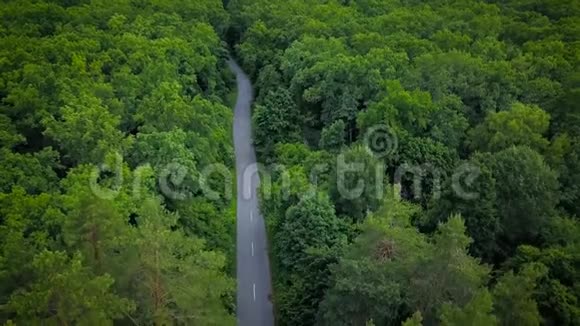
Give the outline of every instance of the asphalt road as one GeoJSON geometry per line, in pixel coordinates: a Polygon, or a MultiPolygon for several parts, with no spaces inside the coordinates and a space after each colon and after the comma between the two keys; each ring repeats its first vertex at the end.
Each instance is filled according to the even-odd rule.
{"type": "Polygon", "coordinates": [[[256,156],[252,141],[251,109],[250,109],[253,98],[253,89],[248,77],[234,61],[229,61],[229,67],[236,74],[238,94],[234,112],[234,142],[236,161],[237,183],[237,318],[239,326],[270,326],[274,325],[272,304],[270,300],[271,284],[266,232],[263,218],[259,211],[257,193],[259,182],[259,177],[256,172],[256,156]]]}

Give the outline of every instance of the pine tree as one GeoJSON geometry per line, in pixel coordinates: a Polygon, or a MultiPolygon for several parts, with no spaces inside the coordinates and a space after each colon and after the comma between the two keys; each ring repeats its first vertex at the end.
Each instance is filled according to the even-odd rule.
{"type": "Polygon", "coordinates": [[[130,300],[119,297],[110,290],[114,282],[110,275],[94,276],[87,267],[83,265],[82,255],[78,253],[70,257],[66,253],[58,251],[44,251],[35,256],[33,263],[35,275],[34,279],[29,286],[13,294],[7,306],[8,310],[17,314],[16,323],[25,325],[113,325],[113,320],[123,317],[134,309],[134,305],[130,300]]]}
{"type": "Polygon", "coordinates": [[[177,224],[177,216],[166,211],[155,198],[146,198],[138,212],[138,234],[135,244],[138,254],[138,271],[134,276],[134,293],[138,308],[138,320],[159,325],[173,324],[180,325],[200,324],[205,325],[228,325],[234,323],[234,319],[225,308],[223,299],[233,293],[233,281],[224,274],[225,258],[221,253],[205,250],[203,241],[185,236],[182,231],[175,228],[177,224]]]}

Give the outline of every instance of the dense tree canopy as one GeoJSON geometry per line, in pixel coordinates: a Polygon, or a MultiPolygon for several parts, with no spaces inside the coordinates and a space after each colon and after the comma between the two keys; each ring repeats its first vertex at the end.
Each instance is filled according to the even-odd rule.
{"type": "Polygon", "coordinates": [[[254,83],[253,140],[265,176],[259,201],[269,234],[274,306],[278,325],[580,325],[580,82],[580,4],[571,0],[327,0],[118,0],[5,0],[0,9],[0,324],[37,325],[234,325],[235,204],[226,185],[235,160],[231,140],[233,80],[225,61],[233,55],[254,83]],[[226,178],[203,175],[208,166],[222,168],[226,178]],[[215,196],[206,196],[206,187],[219,190],[215,196]]]}
{"type": "Polygon", "coordinates": [[[228,26],[228,15],[221,1],[4,1],[0,10],[0,270],[0,324],[53,325],[157,325],[180,324],[226,325],[234,323],[232,267],[233,219],[230,196],[214,201],[203,196],[196,182],[200,170],[208,163],[220,163],[228,170],[232,165],[231,112],[223,99],[230,92],[231,78],[225,71],[225,50],[221,42],[228,26]],[[185,194],[183,202],[175,202],[175,193],[185,194]],[[187,177],[180,178],[180,170],[187,171],[187,177]]]}
{"type": "MultiPolygon", "coordinates": [[[[559,259],[574,264],[575,236],[561,237],[553,229],[562,223],[577,224],[580,196],[578,189],[578,95],[580,7],[574,1],[483,1],[479,0],[459,1],[265,1],[233,0],[227,5],[232,17],[228,36],[236,55],[256,83],[255,136],[261,160],[285,165],[291,173],[290,182],[280,173],[274,175],[274,188],[281,194],[286,187],[289,195],[264,197],[262,203],[274,245],[294,239],[292,231],[281,227],[303,199],[314,191],[328,193],[347,243],[329,262],[330,278],[320,278],[319,286],[287,288],[288,280],[280,270],[312,268],[310,259],[286,266],[274,261],[274,278],[279,325],[382,325],[501,325],[516,324],[577,325],[577,276],[570,264],[560,269],[553,264],[559,259]],[[299,302],[312,302],[312,288],[325,288],[317,318],[298,319],[299,302]],[[388,215],[401,209],[407,223],[395,223],[388,215]],[[275,94],[284,98],[284,110],[270,101],[275,94]],[[380,247],[387,257],[376,257],[380,247]]],[[[313,229],[313,222],[296,218],[292,230],[313,229]]],[[[318,238],[336,237],[334,228],[318,238]]],[[[306,277],[292,279],[291,284],[300,284],[306,277]]]]}

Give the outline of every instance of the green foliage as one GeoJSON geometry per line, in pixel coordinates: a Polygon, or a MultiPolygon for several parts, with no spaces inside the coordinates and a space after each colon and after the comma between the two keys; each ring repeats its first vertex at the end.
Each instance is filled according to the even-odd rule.
{"type": "Polygon", "coordinates": [[[496,182],[497,210],[502,228],[502,233],[506,240],[508,246],[503,248],[509,253],[519,243],[532,240],[538,235],[543,226],[545,226],[554,213],[554,208],[558,199],[557,195],[558,183],[556,175],[545,163],[541,155],[527,147],[511,147],[494,155],[492,166],[494,178],[500,182],[496,182]]]}
{"type": "Polygon", "coordinates": [[[402,326],[422,326],[422,321],[423,319],[420,312],[415,312],[413,315],[403,322],[402,326]]]}
{"type": "Polygon", "coordinates": [[[433,99],[437,101],[448,95],[453,94],[458,96],[466,107],[465,110],[469,121],[477,121],[483,118],[488,112],[492,112],[498,109],[506,109],[514,98],[516,94],[514,73],[509,65],[501,61],[488,63],[467,53],[453,50],[447,53],[431,53],[423,55],[416,59],[417,70],[415,79],[412,83],[432,94],[433,99]]]}
{"type": "Polygon", "coordinates": [[[391,165],[395,169],[394,178],[395,182],[400,182],[403,187],[403,191],[408,199],[414,200],[424,205],[432,198],[438,196],[441,187],[441,183],[445,182],[456,166],[457,158],[457,154],[454,150],[449,148],[438,142],[434,141],[430,138],[408,137],[403,135],[399,141],[399,150],[393,154],[391,165]]]}
{"type": "Polygon", "coordinates": [[[343,214],[351,218],[355,221],[362,221],[369,211],[374,210],[378,208],[382,199],[386,184],[385,175],[383,170],[384,166],[364,147],[359,145],[347,149],[338,156],[336,162],[333,166],[333,170],[330,176],[330,195],[336,206],[337,214],[341,215],[343,214]]]}
{"type": "Polygon", "coordinates": [[[143,322],[154,321],[155,325],[170,324],[195,320],[205,324],[234,324],[234,318],[228,314],[222,302],[222,296],[229,294],[233,289],[233,281],[222,274],[225,263],[225,257],[219,253],[204,250],[203,240],[186,237],[180,230],[172,231],[177,222],[177,217],[165,211],[155,199],[146,199],[139,210],[137,237],[134,244],[138,254],[138,266],[133,290],[137,303],[139,318],[143,322]]]}
{"type": "Polygon", "coordinates": [[[125,140],[122,132],[118,130],[120,119],[111,113],[99,103],[99,99],[92,97],[83,97],[70,106],[65,107],[61,110],[62,116],[62,120],[58,121],[51,116],[45,123],[47,127],[45,131],[46,135],[56,140],[62,152],[66,153],[65,157],[76,164],[89,163],[97,164],[102,163],[107,153],[116,151],[122,153],[126,147],[130,144],[130,138],[125,140]]]}
{"type": "MultiPolygon", "coordinates": [[[[288,208],[298,203],[301,194],[314,186],[330,195],[337,216],[351,224],[343,230],[348,239],[356,239],[333,269],[333,279],[320,310],[318,320],[281,318],[279,323],[350,325],[399,324],[418,309],[425,324],[498,324],[504,321],[493,309],[496,305],[486,286],[488,273],[465,250],[492,265],[498,278],[520,245],[544,246],[559,235],[545,232],[560,210],[578,216],[578,118],[577,34],[578,6],[569,1],[440,1],[362,1],[232,0],[228,5],[232,18],[231,39],[237,54],[257,84],[256,127],[262,143],[257,143],[261,160],[288,165],[292,181],[290,196],[264,199],[262,205],[276,242],[286,237],[279,229],[288,208]],[[421,230],[439,240],[438,224],[446,225],[444,234],[454,234],[458,256],[441,254],[450,250],[434,240],[422,254],[463,269],[454,286],[442,276],[455,274],[432,260],[423,258],[417,272],[426,283],[410,286],[414,276],[410,271],[403,280],[359,255],[350,258],[351,247],[366,234],[368,220],[385,213],[380,201],[385,192],[373,191],[387,180],[394,182],[402,200],[416,202],[427,211],[415,210],[407,220],[421,230]],[[302,118],[280,122],[277,116],[266,114],[263,105],[269,93],[278,89],[288,90],[288,106],[302,118]],[[379,159],[359,145],[370,145],[368,136],[379,127],[387,130],[389,139],[382,139],[388,148],[379,159]],[[289,122],[304,134],[284,138],[276,128],[289,122]],[[341,176],[340,162],[360,164],[364,167],[341,176]],[[465,226],[447,219],[461,213],[465,226]],[[344,191],[355,189],[359,181],[366,186],[362,191],[344,191]],[[330,166],[318,172],[316,163],[330,166]],[[428,288],[440,284],[445,290],[428,288]]],[[[542,300],[537,300],[540,313],[548,324],[573,324],[575,313],[570,281],[550,280],[542,300]]],[[[277,296],[284,311],[293,311],[289,299],[309,296],[308,286],[319,288],[299,277],[291,281],[298,286],[279,289],[277,296]]],[[[273,188],[279,192],[285,187],[279,174],[273,188]]],[[[535,253],[529,262],[541,260],[535,253]]]]}
{"type": "Polygon", "coordinates": [[[428,136],[434,140],[444,144],[451,149],[458,149],[466,136],[465,132],[469,126],[467,119],[461,112],[462,104],[460,99],[455,96],[448,96],[436,103],[439,108],[432,113],[429,122],[429,127],[428,136]]]}
{"type": "Polygon", "coordinates": [[[13,186],[17,185],[24,188],[30,193],[38,194],[44,192],[48,192],[55,189],[58,178],[55,169],[59,167],[58,161],[59,157],[58,153],[49,148],[43,150],[32,154],[25,154],[15,153],[5,148],[0,148],[0,190],[3,192],[9,192],[13,186]]]}
{"type": "Polygon", "coordinates": [[[340,252],[340,246],[345,243],[346,238],[342,232],[340,222],[334,214],[334,210],[328,198],[322,194],[311,194],[301,199],[298,203],[287,210],[285,218],[280,228],[275,234],[274,255],[278,264],[279,276],[282,281],[280,287],[283,291],[279,299],[280,318],[288,325],[298,325],[311,324],[315,322],[319,304],[328,285],[329,265],[335,262],[340,252]]]}
{"type": "Polygon", "coordinates": [[[115,268],[119,268],[123,261],[118,259],[123,259],[122,253],[118,252],[120,247],[127,245],[127,238],[130,237],[131,231],[123,217],[111,204],[111,203],[85,193],[79,193],[63,198],[64,204],[67,208],[68,213],[63,225],[63,239],[68,247],[72,249],[80,250],[87,261],[87,265],[92,266],[96,272],[110,271],[115,268]]]}
{"type": "Polygon", "coordinates": [[[367,110],[360,113],[358,123],[360,128],[365,130],[376,124],[381,122],[390,126],[396,126],[415,134],[419,134],[427,128],[429,115],[436,110],[429,93],[416,90],[414,91],[406,91],[398,81],[386,81],[386,97],[370,106],[367,110]]]}
{"type": "Polygon", "coordinates": [[[25,141],[24,137],[22,135],[18,134],[16,129],[10,118],[5,115],[0,114],[0,147],[10,148],[16,145],[25,141]]]}
{"type": "Polygon", "coordinates": [[[542,136],[547,132],[549,125],[549,114],[536,106],[527,106],[516,102],[509,111],[503,111],[489,114],[486,118],[484,122],[471,131],[470,136],[470,143],[472,148],[476,150],[494,152],[508,148],[511,146],[527,146],[540,152],[544,152],[550,142],[542,136]]]}
{"type": "Polygon", "coordinates": [[[180,129],[175,129],[165,132],[141,133],[137,136],[133,148],[132,165],[136,167],[142,165],[150,164],[158,172],[172,163],[178,164],[188,169],[189,173],[195,174],[196,170],[196,158],[192,155],[191,150],[187,148],[188,143],[192,143],[194,138],[194,134],[189,134],[180,129]]]}
{"type": "Polygon", "coordinates": [[[269,92],[264,98],[261,105],[256,107],[253,116],[255,131],[254,143],[264,156],[271,155],[276,143],[285,142],[291,142],[299,140],[300,130],[299,114],[298,109],[294,104],[288,91],[282,88],[277,89],[269,92]]]}
{"type": "Polygon", "coordinates": [[[439,225],[437,232],[433,238],[433,248],[419,264],[411,281],[410,296],[414,307],[420,311],[427,322],[436,320],[438,310],[445,302],[451,302],[460,306],[466,305],[476,294],[479,288],[485,284],[489,269],[485,266],[480,265],[478,260],[470,256],[467,250],[472,240],[467,234],[463,219],[458,215],[449,217],[446,223],[439,225]]]}
{"type": "Polygon", "coordinates": [[[202,198],[196,197],[191,200],[177,201],[175,204],[179,217],[178,222],[186,235],[191,236],[198,237],[206,240],[208,249],[217,250],[226,253],[231,253],[234,234],[235,215],[227,211],[222,210],[213,202],[202,198]]]}
{"type": "Polygon", "coordinates": [[[226,262],[232,261],[220,251],[231,254],[232,239],[231,197],[223,196],[215,202],[205,201],[189,176],[184,183],[175,174],[163,175],[168,165],[179,164],[192,175],[212,162],[232,167],[233,155],[231,134],[232,112],[221,100],[229,91],[230,77],[224,72],[226,55],[220,39],[225,33],[229,20],[222,2],[213,0],[187,1],[26,1],[6,1],[0,11],[0,207],[0,322],[34,325],[190,324],[193,315],[200,324],[232,324],[233,282],[226,274],[226,262]],[[164,180],[174,190],[188,194],[187,202],[152,200],[163,192],[164,180]],[[162,282],[163,288],[151,287],[154,276],[162,282]],[[162,302],[156,302],[151,293],[161,294],[162,302]],[[156,223],[145,223],[149,216],[156,223]]]}
{"type": "Polygon", "coordinates": [[[445,304],[449,302],[462,306],[470,302],[485,281],[489,270],[467,254],[467,250],[470,240],[466,235],[462,220],[458,217],[451,217],[447,223],[440,226],[439,231],[431,243],[412,226],[409,221],[413,211],[406,204],[391,200],[386,202],[380,214],[368,219],[361,234],[349,248],[337,266],[333,270],[332,284],[321,307],[321,319],[324,324],[362,324],[369,319],[381,324],[393,324],[400,323],[410,311],[419,311],[427,323],[436,321],[438,310],[445,304]]]}
{"type": "Polygon", "coordinates": [[[323,195],[313,195],[305,197],[296,205],[291,207],[287,210],[284,223],[276,241],[277,250],[280,254],[281,262],[281,266],[285,271],[292,272],[298,266],[302,265],[300,261],[308,248],[315,247],[332,247],[340,242],[340,236],[339,223],[337,219],[334,215],[334,210],[328,198],[323,195]]]}
{"type": "MultiPolygon", "coordinates": [[[[285,165],[286,171],[273,169],[272,193],[260,197],[270,234],[277,315],[280,325],[399,325],[440,324],[449,325],[580,325],[578,234],[580,165],[578,19],[580,12],[577,2],[560,0],[460,1],[347,1],[253,0],[145,1],[25,0],[3,2],[0,24],[0,324],[232,324],[233,283],[227,275],[233,256],[234,207],[227,193],[220,192],[217,199],[205,199],[195,177],[211,163],[233,166],[232,113],[224,98],[231,93],[232,77],[226,70],[226,41],[255,83],[254,138],[261,162],[285,165]],[[377,127],[388,126],[391,139],[386,153],[369,153],[367,135],[377,127]],[[488,285],[489,267],[480,265],[478,257],[495,267],[488,285]],[[348,164],[360,164],[362,169],[343,171],[348,164]],[[478,176],[463,179],[464,167],[478,176]],[[387,188],[387,180],[395,183],[394,192],[387,188]]],[[[214,176],[206,183],[216,189],[225,181],[214,176]]]]}
{"type": "Polygon", "coordinates": [[[493,289],[494,301],[494,310],[500,321],[500,325],[527,325],[531,326],[540,325],[542,320],[539,313],[536,302],[533,297],[537,280],[544,276],[547,272],[547,268],[540,264],[535,265],[531,264],[522,267],[522,269],[516,276],[511,270],[503,275],[493,289]]]}
{"type": "MultiPolygon", "coordinates": [[[[163,195],[168,198],[181,200],[192,197],[198,190],[196,181],[198,176],[197,163],[197,158],[189,146],[193,145],[197,140],[193,133],[187,133],[180,129],[176,129],[166,132],[140,133],[136,138],[130,158],[134,167],[148,165],[152,166],[159,181],[159,186],[163,195]]],[[[208,145],[202,143],[201,146],[208,145]]]]}
{"type": "Polygon", "coordinates": [[[93,276],[87,268],[82,265],[82,256],[77,254],[69,258],[65,252],[58,252],[44,251],[35,256],[32,265],[35,271],[34,280],[27,289],[14,293],[8,305],[8,310],[19,315],[15,322],[27,324],[88,324],[111,325],[113,320],[131,312],[135,307],[131,301],[119,297],[111,292],[111,287],[114,281],[109,275],[93,276]]]}
{"type": "Polygon", "coordinates": [[[439,200],[432,200],[424,221],[420,221],[421,227],[429,231],[434,230],[437,224],[452,214],[460,214],[464,219],[466,227],[473,241],[470,247],[470,252],[488,262],[492,261],[496,252],[497,240],[501,227],[496,205],[496,181],[490,168],[484,164],[486,156],[477,154],[463,164],[475,172],[477,177],[470,184],[453,186],[452,181],[444,185],[444,192],[439,200]]]}
{"type": "Polygon", "coordinates": [[[463,325],[479,326],[496,325],[498,324],[497,319],[492,313],[492,295],[485,289],[475,295],[471,301],[462,308],[457,307],[450,304],[443,304],[440,320],[441,318],[441,325],[449,326],[454,325],[458,326],[463,325]]]}
{"type": "MultiPolygon", "coordinates": [[[[528,245],[520,246],[516,254],[508,262],[507,267],[525,269],[528,264],[541,264],[536,271],[544,271],[543,265],[548,270],[547,274],[537,273],[534,268],[526,274],[529,279],[537,275],[541,276],[537,281],[533,294],[542,318],[546,323],[557,324],[576,324],[580,319],[580,312],[578,308],[579,299],[577,293],[576,285],[580,277],[577,270],[574,266],[580,261],[578,246],[580,239],[578,235],[579,224],[577,220],[566,218],[556,218],[546,229],[543,237],[547,240],[543,248],[532,247],[528,245]]],[[[517,289],[524,290],[534,286],[528,279],[520,289],[519,284],[517,289]]],[[[514,301],[525,307],[534,307],[528,302],[514,301]]],[[[529,318],[529,313],[523,316],[529,318]]]]}
{"type": "Polygon", "coordinates": [[[337,120],[329,126],[323,129],[321,133],[321,138],[319,143],[319,147],[325,150],[332,152],[340,152],[345,143],[345,132],[346,126],[343,120],[337,120]]]}
{"type": "Polygon", "coordinates": [[[569,212],[569,214],[576,216],[580,216],[580,205],[577,205],[580,199],[580,187],[578,186],[580,183],[580,138],[575,138],[565,154],[562,156],[562,163],[558,170],[559,174],[559,180],[561,185],[560,190],[561,191],[560,198],[560,205],[569,212]]]}
{"type": "Polygon", "coordinates": [[[45,248],[52,245],[55,240],[51,237],[59,230],[58,225],[62,219],[62,215],[54,204],[56,196],[45,193],[38,195],[29,195],[22,187],[14,187],[10,193],[0,193],[0,216],[2,223],[0,227],[0,256],[2,260],[0,276],[0,300],[6,302],[11,293],[21,287],[26,286],[32,277],[34,269],[31,265],[34,256],[45,248]]]}
{"type": "Polygon", "coordinates": [[[320,316],[321,324],[326,325],[364,324],[367,320],[371,319],[377,324],[395,324],[403,317],[405,312],[402,308],[409,302],[408,294],[410,278],[413,268],[426,252],[427,243],[424,237],[414,228],[408,224],[409,212],[403,204],[392,207],[384,206],[387,211],[385,215],[378,215],[366,221],[362,233],[349,248],[338,264],[332,270],[332,284],[321,306],[320,316]],[[392,221],[392,217],[397,217],[404,222],[398,223],[392,221]]]}
{"type": "Polygon", "coordinates": [[[330,274],[329,267],[336,263],[342,252],[340,245],[332,247],[309,248],[300,265],[301,270],[296,273],[291,275],[286,285],[279,285],[279,291],[280,295],[277,299],[280,320],[285,324],[292,325],[303,325],[316,323],[319,306],[330,283],[330,274]]]}
{"type": "Polygon", "coordinates": [[[552,110],[550,112],[553,118],[554,129],[559,131],[568,133],[574,136],[579,136],[580,132],[579,125],[580,113],[576,104],[579,100],[580,96],[580,74],[574,73],[565,80],[563,87],[564,92],[553,106],[552,110]]]}

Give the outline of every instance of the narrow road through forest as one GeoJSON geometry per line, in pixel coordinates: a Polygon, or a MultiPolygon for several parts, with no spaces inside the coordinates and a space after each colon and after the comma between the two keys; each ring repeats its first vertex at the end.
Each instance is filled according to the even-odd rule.
{"type": "Polygon", "coordinates": [[[266,232],[263,218],[259,211],[257,193],[259,182],[259,177],[257,173],[256,156],[252,141],[251,116],[251,105],[253,98],[253,91],[251,83],[248,77],[234,61],[230,59],[228,63],[230,68],[236,75],[238,92],[234,112],[234,142],[236,162],[237,184],[237,316],[238,326],[270,326],[274,325],[272,304],[270,300],[271,284],[266,232]]]}

